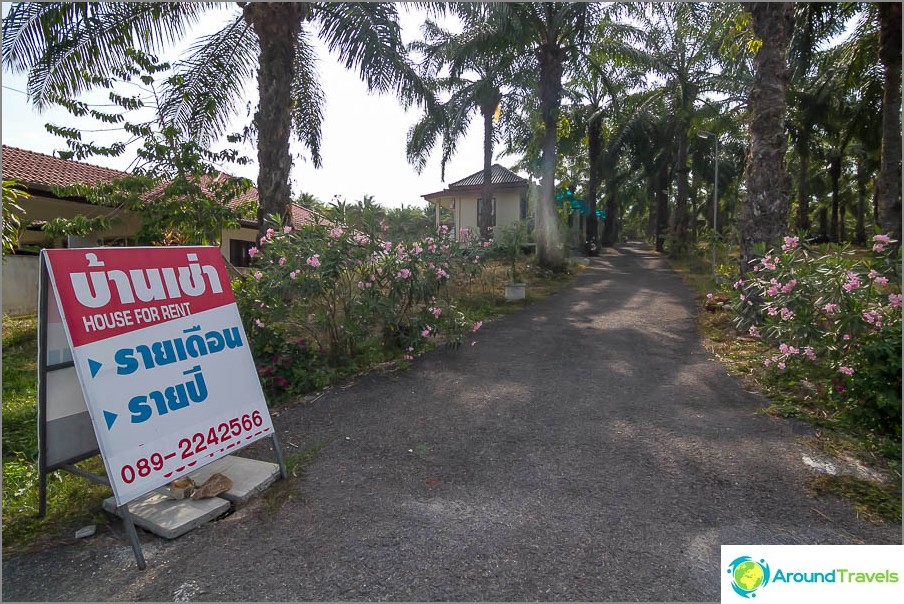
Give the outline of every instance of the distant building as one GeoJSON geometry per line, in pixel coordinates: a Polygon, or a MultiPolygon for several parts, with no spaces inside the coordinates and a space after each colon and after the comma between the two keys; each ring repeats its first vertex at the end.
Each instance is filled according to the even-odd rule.
{"type": "MultiPolygon", "coordinates": [[[[483,202],[481,198],[483,191],[483,170],[452,183],[445,190],[423,195],[424,199],[434,205],[437,227],[440,223],[440,208],[450,210],[454,217],[454,231],[457,237],[462,232],[474,235],[478,234],[478,208],[483,202]]],[[[529,181],[497,164],[492,164],[491,171],[493,190],[493,205],[491,226],[500,228],[520,220],[526,219],[528,215],[528,197],[529,181]]]]}

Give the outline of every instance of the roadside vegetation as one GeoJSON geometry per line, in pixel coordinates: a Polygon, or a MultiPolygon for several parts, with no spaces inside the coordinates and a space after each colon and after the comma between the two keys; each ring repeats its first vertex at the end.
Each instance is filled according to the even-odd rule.
{"type": "MultiPolygon", "coordinates": [[[[816,452],[839,461],[838,467],[863,469],[815,476],[810,486],[814,493],[832,493],[847,498],[858,512],[874,522],[901,522],[901,253],[885,235],[874,236],[871,248],[832,245],[807,245],[794,235],[786,237],[780,250],[770,250],[743,279],[737,276],[734,262],[724,262],[713,272],[707,248],[670,261],[693,289],[702,306],[697,321],[707,349],[749,389],[763,394],[772,401],[766,412],[811,423],[815,431],[809,442],[816,452]]],[[[726,261],[731,251],[721,249],[718,257],[726,261]]]]}

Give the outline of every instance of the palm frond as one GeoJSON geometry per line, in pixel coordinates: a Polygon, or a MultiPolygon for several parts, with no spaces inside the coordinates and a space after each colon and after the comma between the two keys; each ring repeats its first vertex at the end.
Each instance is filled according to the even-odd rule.
{"type": "Polygon", "coordinates": [[[74,96],[86,91],[101,78],[108,77],[126,62],[129,49],[134,48],[154,53],[181,37],[212,4],[206,3],[91,3],[83,5],[75,3],[20,3],[13,7],[3,25],[2,61],[13,71],[30,73],[27,90],[32,102],[39,108],[45,106],[53,95],[74,96]],[[84,68],[91,65],[91,77],[87,77],[84,68]]]}
{"type": "Polygon", "coordinates": [[[318,168],[323,164],[320,154],[321,136],[321,128],[323,120],[323,109],[325,105],[325,96],[320,84],[317,68],[318,57],[303,27],[299,34],[295,60],[295,74],[292,84],[292,118],[293,128],[297,137],[307,148],[311,154],[311,160],[314,166],[318,168]]]}
{"type": "Polygon", "coordinates": [[[370,90],[394,93],[406,107],[416,103],[430,104],[434,103],[433,95],[405,54],[401,38],[397,12],[394,5],[382,3],[325,3],[318,4],[315,14],[320,23],[320,34],[330,51],[337,53],[341,62],[349,69],[357,72],[370,90]]]}
{"type": "Polygon", "coordinates": [[[259,54],[258,40],[253,30],[239,13],[226,26],[216,33],[198,39],[188,50],[185,58],[178,61],[174,66],[175,75],[164,84],[161,109],[164,117],[195,140],[205,141],[220,135],[240,104],[246,84],[254,76],[259,54]]]}

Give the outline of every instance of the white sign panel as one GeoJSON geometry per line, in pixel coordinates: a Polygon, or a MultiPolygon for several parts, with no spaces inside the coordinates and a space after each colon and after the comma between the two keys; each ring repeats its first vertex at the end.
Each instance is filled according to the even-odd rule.
{"type": "Polygon", "coordinates": [[[156,248],[105,248],[45,251],[51,284],[55,291],[77,373],[117,504],[121,505],[252,442],[273,434],[273,427],[219,249],[211,247],[160,247],[156,248]]]}

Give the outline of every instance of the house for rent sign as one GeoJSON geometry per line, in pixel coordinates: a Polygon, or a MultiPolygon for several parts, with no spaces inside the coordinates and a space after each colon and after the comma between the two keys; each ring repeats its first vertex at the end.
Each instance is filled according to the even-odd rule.
{"type": "Polygon", "coordinates": [[[49,250],[42,252],[72,354],[74,365],[117,504],[121,505],[259,439],[273,435],[273,427],[219,249],[214,247],[156,247],[49,250]]]}

